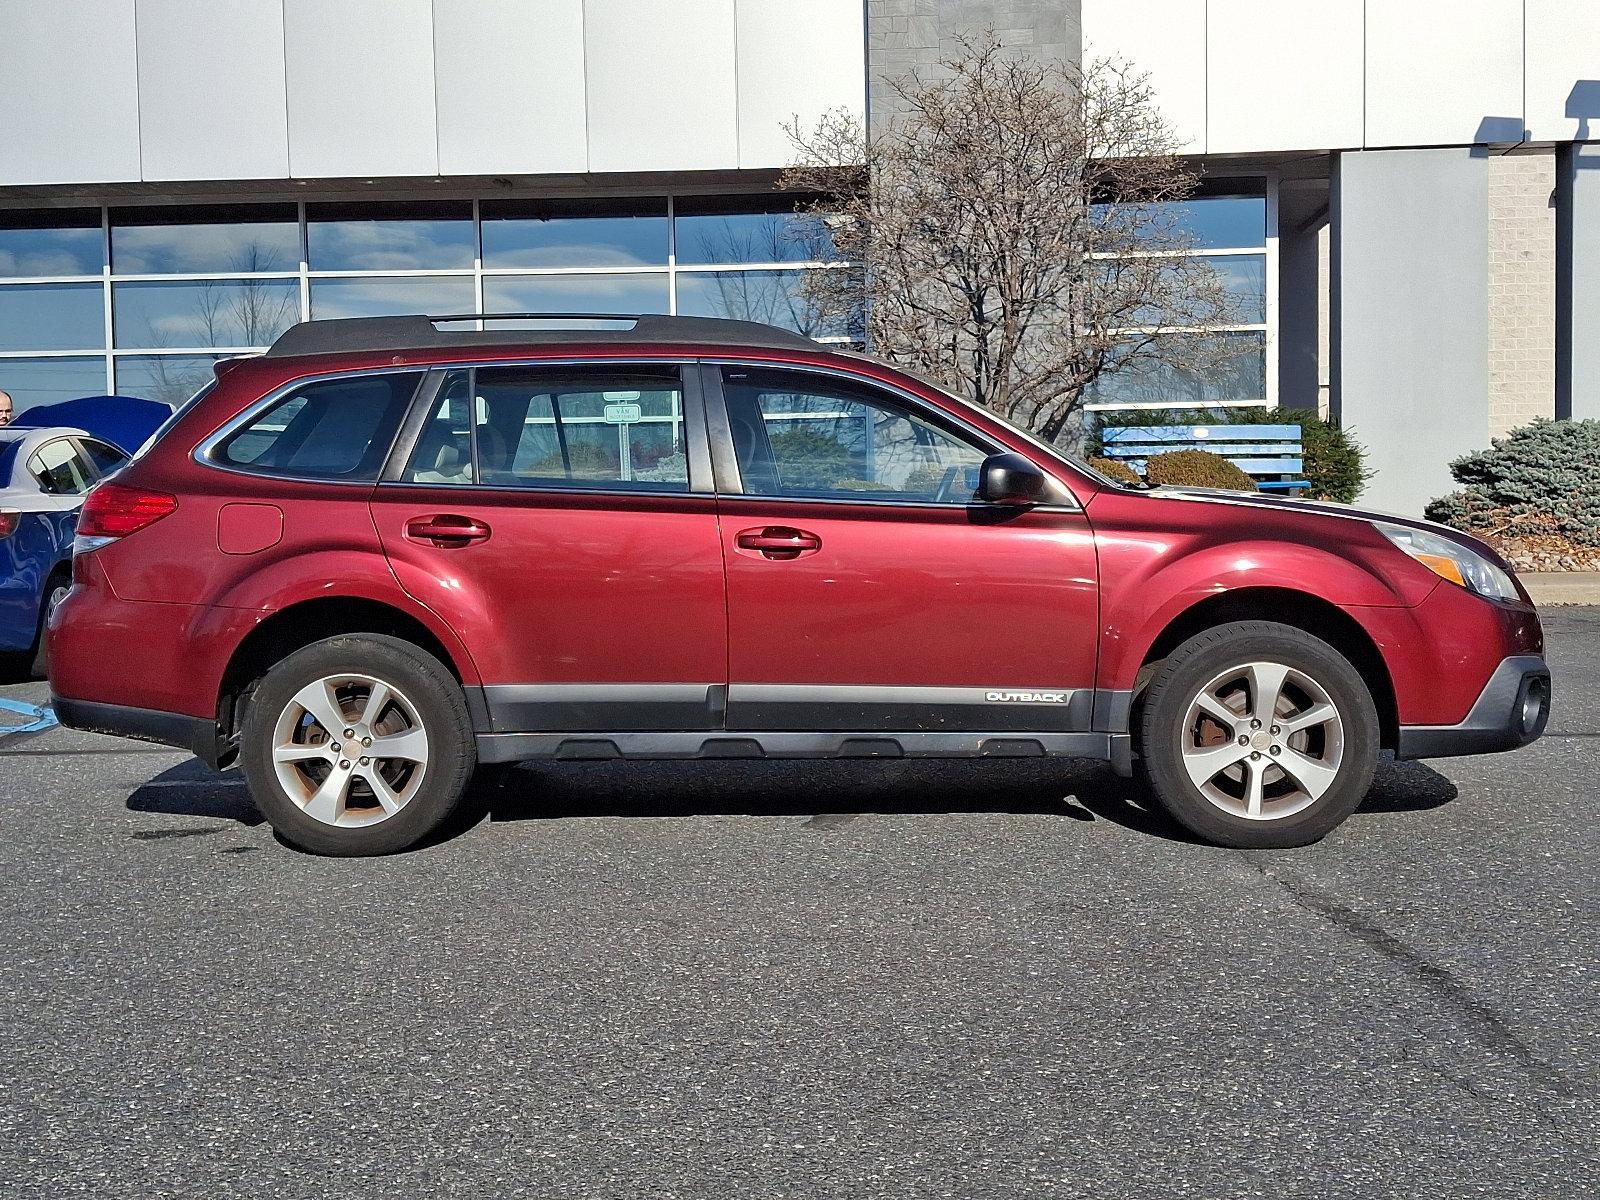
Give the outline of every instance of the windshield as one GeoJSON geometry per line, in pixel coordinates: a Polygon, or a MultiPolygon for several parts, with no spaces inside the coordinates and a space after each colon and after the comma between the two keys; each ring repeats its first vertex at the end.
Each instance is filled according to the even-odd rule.
{"type": "MultiPolygon", "coordinates": [[[[1017,423],[986,407],[978,405],[955,392],[945,385],[918,372],[894,364],[883,364],[893,366],[895,370],[914,379],[964,406],[981,408],[985,415],[1003,426],[1048,457],[1081,473],[1106,486],[1127,490],[1148,490],[1149,485],[1143,483],[1136,485],[1110,477],[1095,468],[1081,457],[1067,452],[1043,440],[1017,423]]],[[[868,355],[851,352],[855,356],[879,363],[868,355]]]]}

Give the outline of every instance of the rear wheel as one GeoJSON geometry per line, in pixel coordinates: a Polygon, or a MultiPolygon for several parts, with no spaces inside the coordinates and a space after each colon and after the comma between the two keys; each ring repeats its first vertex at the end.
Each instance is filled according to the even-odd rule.
{"type": "Polygon", "coordinates": [[[48,646],[47,641],[48,621],[56,606],[64,599],[71,587],[71,578],[69,573],[59,570],[48,579],[44,590],[34,648],[30,666],[30,674],[36,678],[46,678],[48,674],[48,646]]]}
{"type": "Polygon", "coordinates": [[[1283,848],[1318,841],[1356,809],[1370,786],[1380,744],[1377,711],[1368,687],[1353,666],[1330,645],[1295,627],[1249,620],[1206,631],[1178,647],[1157,672],[1144,699],[1140,732],[1143,770],[1158,799],[1185,828],[1214,844],[1246,848],[1283,848]]]}
{"type": "Polygon", "coordinates": [[[287,841],[315,853],[348,856],[385,854],[412,846],[450,816],[470,779],[476,758],[473,735],[461,687],[439,661],[409,643],[387,636],[363,634],[334,637],[294,652],[272,668],[252,693],[242,729],[240,764],[261,811],[287,841]]]}

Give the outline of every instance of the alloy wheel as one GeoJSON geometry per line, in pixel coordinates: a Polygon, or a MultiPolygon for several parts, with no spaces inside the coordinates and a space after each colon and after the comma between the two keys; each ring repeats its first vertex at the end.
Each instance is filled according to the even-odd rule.
{"type": "Polygon", "coordinates": [[[1311,806],[1333,786],[1343,760],[1345,741],[1342,717],[1327,692],[1311,675],[1279,663],[1256,661],[1238,665],[1214,677],[1191,700],[1181,727],[1182,764],[1195,788],[1213,806],[1232,816],[1261,821],[1287,818],[1311,806]]]}
{"type": "Polygon", "coordinates": [[[397,814],[420,790],[429,762],[429,737],[415,706],[398,688],[374,677],[352,673],[321,678],[305,685],[287,703],[275,723],[271,759],[278,780],[288,797],[313,819],[329,826],[354,827],[376,824],[397,814]]]}

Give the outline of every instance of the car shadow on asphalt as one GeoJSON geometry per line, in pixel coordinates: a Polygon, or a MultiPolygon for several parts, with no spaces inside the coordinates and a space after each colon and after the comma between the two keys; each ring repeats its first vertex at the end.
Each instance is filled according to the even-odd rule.
{"type": "MultiPolygon", "coordinates": [[[[476,779],[455,815],[417,848],[450,842],[482,822],[550,821],[608,817],[681,818],[713,816],[810,817],[813,829],[835,828],[862,814],[909,815],[991,813],[1050,816],[1085,823],[1104,821],[1146,836],[1190,844],[1196,840],[1167,816],[1136,781],[1119,777],[1103,764],[1050,760],[929,760],[704,761],[543,763],[485,771],[476,779]]],[[[238,772],[217,773],[192,759],[167,770],[134,790],[126,802],[130,812],[232,821],[250,828],[263,822],[238,772]]],[[[1424,764],[1384,761],[1357,816],[1425,811],[1447,804],[1458,795],[1454,783],[1424,764]]]]}
{"type": "Polygon", "coordinates": [[[983,760],[892,759],[884,760],[693,761],[542,763],[502,770],[485,783],[479,798],[490,821],[553,820],[591,817],[806,816],[819,819],[818,827],[841,823],[826,820],[870,813],[916,815],[981,812],[1052,816],[1087,822],[1105,820],[1149,834],[1182,841],[1191,840],[1133,781],[1121,778],[1102,764],[1020,759],[983,760]]]}

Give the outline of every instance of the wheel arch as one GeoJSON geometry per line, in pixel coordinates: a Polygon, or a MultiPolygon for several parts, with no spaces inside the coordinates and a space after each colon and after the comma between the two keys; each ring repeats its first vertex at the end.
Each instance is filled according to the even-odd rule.
{"type": "Polygon", "coordinates": [[[1360,623],[1338,606],[1318,596],[1283,587],[1256,587],[1230,590],[1204,598],[1181,611],[1164,626],[1144,652],[1132,700],[1135,715],[1145,687],[1156,666],[1187,639],[1216,626],[1242,620],[1272,621],[1295,627],[1330,644],[1353,665],[1369,689],[1378,712],[1382,748],[1393,749],[1398,741],[1398,706],[1393,680],[1380,649],[1360,623]]]}
{"type": "Polygon", "coordinates": [[[383,601],[357,596],[309,598],[279,609],[257,624],[236,646],[223,673],[218,693],[219,765],[228,766],[236,759],[238,737],[250,691],[272,666],[296,650],[331,637],[353,634],[384,634],[409,643],[436,658],[463,688],[475,727],[487,728],[487,717],[481,691],[440,637],[416,616],[383,601]]]}

